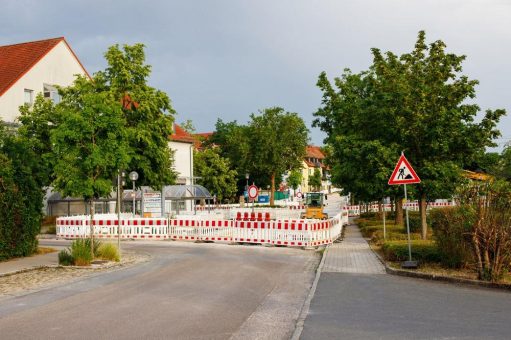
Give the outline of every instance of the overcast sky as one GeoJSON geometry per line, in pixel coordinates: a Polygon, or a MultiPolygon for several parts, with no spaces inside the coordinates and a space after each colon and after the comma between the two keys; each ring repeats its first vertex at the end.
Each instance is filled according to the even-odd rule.
{"type": "MultiPolygon", "coordinates": [[[[297,112],[304,118],[311,132],[311,142],[321,146],[324,135],[317,129],[309,126],[313,118],[312,113],[321,105],[321,93],[315,85],[320,71],[326,71],[330,78],[340,75],[345,67],[356,72],[367,69],[371,62],[370,48],[375,47],[401,54],[412,50],[418,30],[425,29],[428,42],[440,39],[447,44],[449,52],[468,55],[463,72],[468,76],[479,80],[476,102],[484,109],[505,108],[511,116],[511,104],[508,82],[511,77],[511,0],[447,0],[429,1],[425,0],[321,1],[306,0],[200,1],[139,1],[56,1],[0,0],[0,45],[64,36],[88,71],[92,73],[105,68],[104,53],[110,45],[143,42],[146,46],[147,62],[152,65],[151,85],[168,93],[177,112],[177,123],[191,119],[199,132],[213,131],[216,120],[247,122],[249,114],[266,107],[281,106],[287,110],[297,112]]],[[[499,124],[504,139],[497,141],[502,145],[511,139],[511,117],[506,117],[499,124]]]]}

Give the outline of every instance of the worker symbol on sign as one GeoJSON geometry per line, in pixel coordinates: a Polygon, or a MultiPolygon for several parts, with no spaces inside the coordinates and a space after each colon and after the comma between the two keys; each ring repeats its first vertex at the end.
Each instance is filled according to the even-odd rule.
{"type": "Polygon", "coordinates": [[[399,173],[397,179],[411,179],[414,177],[409,173],[405,175],[405,170],[407,170],[407,167],[405,166],[399,169],[399,173]]]}
{"type": "Polygon", "coordinates": [[[402,154],[391,176],[388,184],[392,185],[401,184],[405,184],[420,183],[420,179],[410,164],[402,154]]]}

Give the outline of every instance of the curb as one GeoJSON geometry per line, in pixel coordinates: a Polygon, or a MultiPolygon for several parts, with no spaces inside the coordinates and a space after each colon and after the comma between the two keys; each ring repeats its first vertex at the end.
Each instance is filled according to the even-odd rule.
{"type": "Polygon", "coordinates": [[[325,247],[325,251],[323,252],[321,261],[316,271],[316,275],[311,288],[307,297],[304,302],[299,316],[296,322],[295,329],[290,339],[293,340],[299,340],[304,327],[304,323],[309,311],[310,305],[315,293],[321,274],[324,264],[326,256],[331,244],[330,244],[325,247]]]}
{"type": "Polygon", "coordinates": [[[408,271],[406,270],[392,268],[385,264],[385,269],[388,274],[405,277],[417,278],[422,279],[433,281],[438,281],[442,282],[451,283],[479,288],[496,289],[503,290],[511,292],[511,284],[501,283],[495,283],[483,281],[467,279],[425,273],[408,271]]]}

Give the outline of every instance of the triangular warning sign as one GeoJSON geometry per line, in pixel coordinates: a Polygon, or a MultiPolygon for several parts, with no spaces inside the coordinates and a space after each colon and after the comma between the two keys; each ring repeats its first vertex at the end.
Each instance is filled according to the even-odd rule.
{"type": "Polygon", "coordinates": [[[391,185],[408,184],[418,183],[422,182],[408,161],[403,154],[402,154],[398,161],[396,166],[389,180],[388,184],[391,185]]]}

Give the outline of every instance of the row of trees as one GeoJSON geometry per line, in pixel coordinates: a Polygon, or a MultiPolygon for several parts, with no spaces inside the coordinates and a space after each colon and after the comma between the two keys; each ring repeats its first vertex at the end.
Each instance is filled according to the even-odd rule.
{"type": "Polygon", "coordinates": [[[373,62],[369,69],[358,73],[345,69],[342,75],[330,82],[325,73],[320,74],[317,84],[323,93],[322,105],[315,114],[314,124],[327,133],[326,142],[331,152],[332,182],[352,193],[361,201],[380,201],[383,197],[392,196],[399,202],[402,194],[398,188],[388,186],[387,182],[399,155],[403,150],[423,182],[413,186],[412,194],[419,199],[421,216],[422,237],[426,238],[427,231],[426,216],[427,201],[451,196],[462,179],[461,170],[481,157],[487,147],[494,146],[492,140],[500,134],[496,127],[501,116],[505,114],[505,110],[487,110],[481,120],[475,120],[481,108],[472,101],[476,96],[475,87],[479,82],[462,74],[462,64],[466,57],[446,52],[446,45],[439,40],[427,45],[424,31],[420,31],[413,52],[397,55],[391,52],[382,53],[379,49],[372,48],[373,62]]]}
{"type": "Polygon", "coordinates": [[[219,119],[216,124],[216,129],[212,136],[203,143],[203,149],[195,154],[195,172],[199,178],[198,182],[214,192],[221,199],[228,197],[237,192],[242,192],[246,184],[246,173],[250,176],[250,183],[254,182],[260,187],[270,186],[270,204],[274,206],[274,192],[284,173],[296,171],[301,168],[308,140],[308,131],[303,120],[297,113],[288,112],[278,106],[262,110],[257,114],[251,114],[249,123],[245,125],[239,124],[235,121],[226,123],[219,119]]]}
{"type": "MultiPolygon", "coordinates": [[[[14,206],[9,209],[1,209],[8,223],[18,215],[15,205],[24,205],[26,213],[20,213],[40,222],[43,193],[43,187],[52,187],[64,196],[81,197],[89,203],[92,221],[94,212],[94,199],[111,195],[114,188],[114,179],[121,169],[136,170],[139,174],[138,185],[147,185],[155,188],[174,183],[176,175],[172,170],[173,154],[168,145],[168,137],[172,132],[173,117],[174,111],[166,94],[146,84],[150,73],[150,66],[145,64],[144,45],[138,44],[131,46],[125,45],[122,49],[116,45],[109,48],[105,55],[108,65],[105,70],[95,73],[92,77],[78,76],[70,87],[58,88],[61,99],[58,103],[44,99],[40,94],[32,106],[21,107],[20,127],[17,133],[2,139],[2,146],[16,149],[16,157],[4,157],[1,153],[2,169],[1,181],[9,184],[1,190],[0,204],[14,206]],[[23,178],[16,178],[14,183],[9,182],[11,172],[23,178]],[[24,173],[32,174],[32,179],[22,177],[24,173]],[[23,159],[24,165],[19,164],[19,159],[23,159]]],[[[39,229],[41,223],[28,224],[26,220],[19,223],[21,230],[39,229]]],[[[5,235],[0,235],[0,243],[9,242],[5,235]]],[[[34,243],[36,233],[29,232],[29,236],[34,243]]],[[[15,233],[17,228],[7,228],[8,232],[15,233]]]]}

